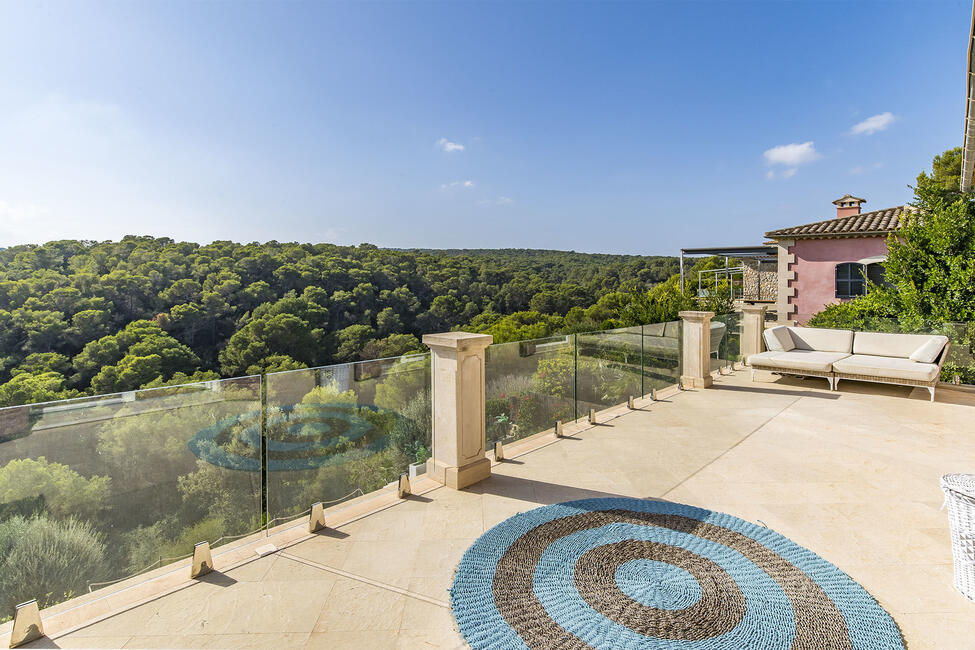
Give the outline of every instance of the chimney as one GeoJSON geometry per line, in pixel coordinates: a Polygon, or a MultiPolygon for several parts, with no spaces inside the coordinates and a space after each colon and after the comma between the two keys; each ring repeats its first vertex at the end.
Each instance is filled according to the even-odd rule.
{"type": "Polygon", "coordinates": [[[845,194],[844,196],[832,202],[836,207],[836,217],[839,218],[861,214],[861,204],[866,202],[866,199],[855,197],[849,194],[845,194]]]}

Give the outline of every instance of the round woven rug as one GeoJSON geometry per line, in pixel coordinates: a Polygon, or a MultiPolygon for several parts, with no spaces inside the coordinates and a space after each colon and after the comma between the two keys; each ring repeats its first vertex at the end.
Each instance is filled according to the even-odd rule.
{"type": "Polygon", "coordinates": [[[472,648],[659,648],[687,650],[704,649],[879,649],[904,648],[902,638],[892,618],[863,588],[835,566],[776,532],[725,514],[673,503],[623,498],[581,500],[542,507],[511,517],[485,533],[468,549],[458,567],[451,592],[452,609],[461,633],[472,648]]]}

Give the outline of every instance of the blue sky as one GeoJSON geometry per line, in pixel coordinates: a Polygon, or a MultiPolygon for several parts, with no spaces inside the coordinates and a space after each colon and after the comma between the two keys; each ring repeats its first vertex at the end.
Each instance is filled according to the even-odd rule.
{"type": "Polygon", "coordinates": [[[832,216],[831,200],[849,192],[867,198],[870,210],[910,201],[909,185],[937,152],[961,144],[970,2],[933,2],[358,3],[90,2],[30,3],[0,0],[0,246],[62,238],[117,239],[125,234],[154,234],[189,240],[369,242],[393,247],[528,247],[616,253],[673,254],[684,247],[760,243],[763,231],[832,216]]]}

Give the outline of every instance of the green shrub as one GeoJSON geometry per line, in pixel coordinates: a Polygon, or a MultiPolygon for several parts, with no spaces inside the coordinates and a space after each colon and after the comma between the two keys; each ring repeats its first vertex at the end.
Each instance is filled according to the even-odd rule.
{"type": "Polygon", "coordinates": [[[27,519],[18,516],[0,523],[0,619],[13,614],[15,604],[36,598],[41,609],[86,592],[88,583],[104,579],[105,547],[100,537],[87,522],[81,522],[71,518],[59,521],[38,517],[27,519]]]}

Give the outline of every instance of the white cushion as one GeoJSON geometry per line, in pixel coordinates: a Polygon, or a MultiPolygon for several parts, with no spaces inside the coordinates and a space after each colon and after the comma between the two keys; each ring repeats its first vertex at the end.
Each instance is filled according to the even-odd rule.
{"type": "Polygon", "coordinates": [[[795,344],[789,331],[789,328],[785,326],[778,326],[764,330],[763,335],[765,340],[766,348],[771,351],[790,351],[795,348],[795,344]]]}
{"type": "MultiPolygon", "coordinates": [[[[856,332],[854,340],[853,353],[863,355],[908,358],[916,351],[934,337],[931,335],[871,332],[856,332]]],[[[939,337],[945,341],[944,337],[939,337]]]]}
{"type": "Polygon", "coordinates": [[[792,370],[799,370],[828,372],[832,369],[834,363],[850,355],[843,353],[815,351],[795,349],[791,351],[770,351],[749,356],[748,363],[753,366],[777,368],[792,370]]]}
{"type": "Polygon", "coordinates": [[[916,349],[909,357],[912,361],[923,363],[935,363],[948,341],[948,338],[944,336],[930,336],[929,340],[916,349]]]}
{"type": "Polygon", "coordinates": [[[856,354],[833,363],[833,370],[838,373],[846,373],[872,376],[889,379],[903,379],[923,381],[933,381],[938,375],[938,366],[932,363],[923,363],[915,362],[905,358],[856,354]]]}
{"type": "Polygon", "coordinates": [[[795,343],[795,349],[813,350],[827,352],[839,352],[849,354],[853,353],[854,333],[848,330],[800,327],[787,327],[795,343]]]}

